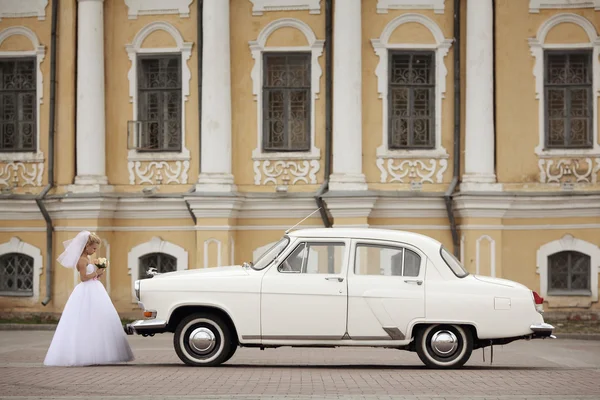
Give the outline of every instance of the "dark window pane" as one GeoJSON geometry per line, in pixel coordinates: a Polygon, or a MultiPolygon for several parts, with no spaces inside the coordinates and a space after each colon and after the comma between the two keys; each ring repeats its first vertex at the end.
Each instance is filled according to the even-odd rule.
{"type": "Polygon", "coordinates": [[[33,296],[33,277],[34,271],[33,258],[24,254],[16,253],[9,253],[0,257],[0,294],[9,294],[29,296],[33,296]]]}
{"type": "Polygon", "coordinates": [[[177,259],[170,255],[163,253],[152,253],[140,257],[139,262],[139,279],[145,279],[150,277],[147,273],[151,268],[155,268],[158,273],[163,273],[172,272],[177,270],[177,259]]]}
{"type": "Polygon", "coordinates": [[[573,251],[563,251],[550,256],[548,260],[549,276],[548,274],[549,285],[548,290],[550,294],[560,292],[557,294],[572,292],[587,292],[590,290],[591,272],[591,257],[585,254],[573,251]]]}
{"type": "Polygon", "coordinates": [[[310,147],[310,118],[311,114],[310,105],[310,53],[297,54],[291,53],[265,53],[263,66],[264,70],[263,85],[263,151],[308,151],[310,147]]]}
{"type": "Polygon", "coordinates": [[[169,56],[141,57],[139,61],[138,94],[138,120],[141,124],[140,151],[181,151],[182,143],[181,131],[182,115],[181,68],[181,56],[177,55],[169,56]]]}
{"type": "Polygon", "coordinates": [[[0,152],[31,152],[36,150],[36,135],[37,129],[36,114],[37,110],[36,99],[36,61],[32,58],[8,59],[0,60],[0,152]]]}
{"type": "Polygon", "coordinates": [[[566,52],[552,51],[546,51],[545,92],[546,146],[550,148],[588,148],[592,146],[592,126],[593,116],[591,50],[566,52]]]}
{"type": "Polygon", "coordinates": [[[435,57],[433,52],[391,52],[390,57],[388,102],[388,145],[389,149],[433,148],[435,144],[435,57]]]}

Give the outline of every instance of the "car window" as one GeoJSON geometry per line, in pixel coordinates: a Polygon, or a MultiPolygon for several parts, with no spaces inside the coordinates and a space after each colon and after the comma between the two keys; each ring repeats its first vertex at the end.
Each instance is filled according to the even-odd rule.
{"type": "Polygon", "coordinates": [[[370,244],[359,244],[356,246],[355,269],[355,275],[362,275],[399,276],[412,277],[416,277],[420,275],[421,257],[412,250],[401,247],[390,246],[370,244]]]}
{"type": "Polygon", "coordinates": [[[260,256],[256,262],[252,267],[257,270],[261,270],[270,265],[277,256],[289,245],[290,239],[286,236],[276,243],[268,250],[260,256]]]}
{"type": "Polygon", "coordinates": [[[445,262],[452,271],[457,277],[462,278],[469,274],[463,266],[461,262],[451,253],[446,250],[443,245],[440,250],[441,257],[443,258],[445,262]]]}
{"type": "Polygon", "coordinates": [[[343,266],[345,243],[330,243],[302,242],[294,250],[278,267],[278,271],[284,273],[322,274],[340,274],[343,266]]]}

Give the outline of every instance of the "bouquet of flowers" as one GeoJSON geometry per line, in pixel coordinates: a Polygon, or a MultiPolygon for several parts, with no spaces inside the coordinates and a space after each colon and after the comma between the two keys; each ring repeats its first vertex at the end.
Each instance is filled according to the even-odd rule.
{"type": "Polygon", "coordinates": [[[94,263],[97,268],[107,268],[108,264],[109,264],[107,259],[105,258],[99,258],[95,260],[95,263],[94,263]]]}

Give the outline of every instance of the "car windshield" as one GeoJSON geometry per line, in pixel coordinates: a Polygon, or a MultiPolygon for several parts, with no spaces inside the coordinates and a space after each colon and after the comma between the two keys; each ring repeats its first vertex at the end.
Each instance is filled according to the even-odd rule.
{"type": "Polygon", "coordinates": [[[272,263],[275,258],[286,248],[290,241],[290,240],[286,235],[283,238],[271,247],[271,248],[261,255],[255,263],[251,264],[253,269],[257,270],[261,270],[265,268],[272,263]]]}
{"type": "Polygon", "coordinates": [[[446,250],[444,246],[442,246],[440,252],[441,256],[449,267],[457,277],[462,278],[470,274],[466,270],[461,263],[453,254],[446,250]]]}

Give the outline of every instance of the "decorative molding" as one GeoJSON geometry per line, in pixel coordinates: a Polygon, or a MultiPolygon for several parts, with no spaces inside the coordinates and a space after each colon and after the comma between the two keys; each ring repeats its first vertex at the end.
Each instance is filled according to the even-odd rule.
{"type": "Polygon", "coordinates": [[[222,249],[222,242],[214,238],[211,238],[204,241],[203,250],[204,254],[204,263],[203,268],[208,268],[209,261],[209,257],[208,253],[209,249],[209,245],[212,243],[216,243],[217,247],[217,263],[216,267],[221,267],[222,265],[222,259],[221,255],[222,249]]]}
{"type": "Polygon", "coordinates": [[[529,40],[530,51],[535,60],[533,71],[535,79],[535,94],[538,101],[538,144],[534,151],[540,158],[559,157],[600,157],[600,144],[598,140],[598,95],[600,95],[600,39],[593,24],[588,20],[580,15],[569,13],[560,13],[549,18],[539,28],[536,37],[529,40]],[[593,145],[592,149],[545,149],[545,111],[544,78],[545,74],[544,53],[545,49],[592,49],[593,53],[592,59],[593,93],[593,127],[592,132],[594,132],[593,145]],[[550,44],[545,43],[547,36],[551,29],[562,23],[569,23],[577,25],[585,31],[590,41],[584,43],[550,44]]]}
{"type": "Polygon", "coordinates": [[[319,60],[323,52],[324,40],[318,40],[312,29],[303,21],[292,18],[283,18],[271,22],[262,29],[256,40],[249,42],[250,50],[254,61],[254,65],[251,71],[251,77],[253,84],[253,94],[256,102],[257,116],[257,146],[252,153],[252,157],[255,162],[259,160],[277,160],[281,161],[292,160],[320,160],[320,149],[316,147],[316,103],[320,89],[320,83],[322,72],[319,60]],[[290,52],[298,52],[311,53],[311,102],[310,106],[311,118],[310,138],[311,148],[310,152],[287,152],[267,153],[262,151],[263,129],[263,100],[262,96],[263,76],[263,52],[290,52]],[[299,30],[306,38],[308,45],[304,46],[276,47],[267,47],[266,44],[269,37],[277,30],[283,28],[293,28],[299,30]]]}
{"type": "Polygon", "coordinates": [[[597,11],[600,10],[600,0],[529,0],[529,13],[539,13],[541,9],[558,9],[593,8],[597,11]]]}
{"type": "Polygon", "coordinates": [[[170,184],[184,184],[188,183],[188,174],[190,162],[186,161],[175,161],[171,163],[164,161],[152,161],[148,162],[136,161],[132,161],[128,162],[129,178],[130,185],[137,185],[149,184],[153,185],[170,184]]]}
{"type": "MultiPolygon", "coordinates": [[[[15,26],[4,29],[0,33],[0,46],[2,46],[3,42],[10,37],[16,35],[25,36],[32,44],[33,50],[17,51],[0,51],[0,58],[11,58],[32,57],[36,58],[36,152],[30,152],[0,153],[0,161],[17,161],[40,162],[44,162],[44,155],[40,148],[41,112],[41,105],[43,102],[43,74],[41,68],[41,64],[45,57],[45,46],[40,44],[39,40],[35,33],[29,28],[22,26],[15,26]]],[[[34,1],[28,2],[24,1],[18,2],[8,0],[8,2],[13,4],[17,7],[22,3],[34,3],[34,1]]],[[[3,10],[3,6],[0,2],[0,10],[3,10]]]]}
{"type": "Polygon", "coordinates": [[[33,295],[30,297],[22,297],[33,303],[37,303],[40,296],[40,276],[43,270],[43,261],[40,249],[32,245],[22,241],[19,237],[12,237],[9,241],[2,244],[0,244],[0,256],[11,253],[18,253],[26,255],[33,259],[33,295]]]}
{"type": "Polygon", "coordinates": [[[595,244],[576,238],[568,233],[561,238],[543,245],[537,251],[537,267],[536,272],[540,277],[540,295],[544,297],[550,305],[554,299],[555,302],[563,296],[548,296],[548,257],[556,253],[564,251],[576,251],[587,255],[591,257],[590,269],[591,302],[598,302],[598,275],[600,272],[600,248],[595,244]]]}
{"type": "Polygon", "coordinates": [[[249,0],[253,5],[252,12],[254,16],[258,16],[263,15],[264,12],[275,11],[309,11],[309,14],[321,14],[321,0],[249,0]]]}
{"type": "Polygon", "coordinates": [[[538,159],[538,165],[540,172],[540,183],[561,183],[567,181],[574,181],[574,183],[587,183],[596,184],[598,180],[598,174],[600,171],[600,158],[586,158],[584,159],[538,159]]]}
{"type": "Polygon", "coordinates": [[[389,10],[403,10],[410,9],[414,10],[433,9],[436,14],[443,14],[445,10],[445,0],[378,0],[377,5],[377,13],[382,14],[387,14],[389,10]]]}
{"type": "Polygon", "coordinates": [[[0,188],[9,188],[15,186],[23,187],[28,186],[38,187],[42,185],[42,180],[44,169],[44,163],[10,162],[6,164],[0,164],[0,188]]]}
{"type": "Polygon", "coordinates": [[[460,261],[464,266],[465,260],[465,235],[463,234],[461,234],[460,243],[460,261]]]}
{"type": "Polygon", "coordinates": [[[40,20],[45,20],[46,12],[46,8],[48,4],[48,0],[0,0],[0,21],[4,18],[15,18],[36,17],[40,20]]]}
{"type": "Polygon", "coordinates": [[[148,242],[143,243],[136,246],[131,249],[128,254],[128,271],[131,278],[131,290],[132,300],[135,304],[137,300],[135,296],[134,286],[135,280],[138,280],[139,274],[139,258],[145,255],[153,253],[165,253],[177,259],[177,271],[188,270],[188,253],[184,248],[155,236],[151,238],[148,242]]]}
{"type": "Polygon", "coordinates": [[[428,183],[443,183],[443,175],[447,168],[448,163],[446,159],[414,160],[404,160],[377,158],[376,163],[381,173],[380,178],[380,183],[405,183],[409,182],[428,183]]]}
{"type": "Polygon", "coordinates": [[[477,239],[476,244],[476,274],[479,275],[480,273],[480,250],[481,242],[484,240],[488,241],[490,245],[490,269],[491,277],[496,277],[496,255],[495,240],[491,238],[491,237],[487,235],[483,235],[477,239]]]}
{"type": "Polygon", "coordinates": [[[379,38],[371,40],[375,53],[380,59],[375,71],[379,96],[382,101],[382,144],[377,149],[377,158],[448,158],[448,153],[442,145],[442,101],[445,96],[446,88],[447,68],[445,64],[445,58],[454,40],[445,38],[441,29],[435,21],[423,15],[415,13],[408,13],[395,18],[387,24],[379,38]],[[435,52],[435,148],[431,150],[388,150],[388,90],[389,66],[388,58],[390,50],[418,50],[424,50],[428,49],[435,52]],[[389,42],[391,36],[398,27],[407,23],[417,23],[422,25],[430,31],[435,40],[436,44],[393,43],[389,42]]]}
{"type": "MultiPolygon", "coordinates": [[[[182,90],[182,113],[181,134],[182,148],[181,152],[144,152],[140,153],[133,149],[128,151],[128,163],[139,161],[149,161],[166,162],[171,161],[182,162],[185,169],[185,162],[189,166],[190,154],[189,149],[186,148],[186,108],[185,104],[188,100],[190,89],[191,72],[188,65],[193,45],[193,42],[185,42],[182,35],[174,26],[167,22],[161,21],[155,21],[150,23],[140,30],[135,36],[131,44],[125,45],[131,64],[128,74],[129,86],[129,94],[133,112],[132,120],[137,121],[137,108],[138,103],[137,94],[137,58],[139,54],[160,54],[177,53],[181,54],[181,62],[182,74],[181,78],[182,90]],[[173,38],[176,44],[175,47],[165,48],[143,48],[142,46],[145,39],[154,32],[160,30],[166,32],[173,38]]],[[[183,183],[187,183],[187,170],[185,174],[186,177],[183,183]]],[[[130,184],[132,175],[130,165],[130,184]]]]}
{"type": "Polygon", "coordinates": [[[316,160],[283,161],[257,160],[254,163],[254,185],[266,185],[270,183],[276,185],[296,185],[297,183],[312,184],[317,184],[317,179],[316,175],[320,169],[320,162],[316,160]]]}
{"type": "Polygon", "coordinates": [[[137,19],[139,15],[161,15],[178,14],[182,18],[188,18],[190,14],[190,6],[193,0],[124,0],[128,8],[128,19],[137,19]]]}

